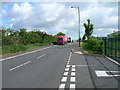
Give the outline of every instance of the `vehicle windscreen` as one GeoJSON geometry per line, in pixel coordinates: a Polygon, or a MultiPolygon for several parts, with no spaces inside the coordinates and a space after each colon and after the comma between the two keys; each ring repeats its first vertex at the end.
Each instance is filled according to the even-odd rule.
{"type": "Polygon", "coordinates": [[[58,38],[58,40],[63,40],[63,38],[58,38]]]}

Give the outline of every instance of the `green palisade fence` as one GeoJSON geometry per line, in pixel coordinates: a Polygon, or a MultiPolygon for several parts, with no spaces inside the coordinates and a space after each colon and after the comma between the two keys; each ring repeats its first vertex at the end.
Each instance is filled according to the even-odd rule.
{"type": "Polygon", "coordinates": [[[120,38],[107,38],[109,39],[105,39],[104,42],[104,54],[109,57],[119,62],[120,62],[120,38]]]}

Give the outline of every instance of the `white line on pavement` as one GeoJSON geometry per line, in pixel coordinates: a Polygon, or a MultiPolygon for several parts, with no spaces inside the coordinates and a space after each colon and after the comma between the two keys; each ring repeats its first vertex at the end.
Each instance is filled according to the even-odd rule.
{"type": "Polygon", "coordinates": [[[71,71],[75,71],[75,67],[74,69],[73,67],[71,71]]]}
{"type": "Polygon", "coordinates": [[[71,72],[71,76],[76,76],[76,73],[75,72],[71,72]]]}
{"type": "Polygon", "coordinates": [[[106,56],[105,56],[107,59],[111,61],[120,66],[120,63],[119,63],[111,58],[106,56]]]}
{"type": "Polygon", "coordinates": [[[65,68],[65,71],[69,71],[69,68],[65,68]]]}
{"type": "Polygon", "coordinates": [[[64,90],[65,86],[65,84],[60,84],[59,86],[59,90],[64,90]]]}
{"type": "Polygon", "coordinates": [[[64,72],[64,74],[62,75],[67,76],[68,74],[68,72],[64,72]]]}
{"type": "Polygon", "coordinates": [[[72,68],[75,68],[75,65],[72,65],[72,68]]]}
{"type": "Polygon", "coordinates": [[[40,59],[42,57],[46,55],[47,54],[44,54],[40,56],[35,59],[40,59]]]}
{"type": "Polygon", "coordinates": [[[69,63],[66,64],[69,65],[69,63]]]}
{"type": "Polygon", "coordinates": [[[65,66],[69,68],[70,66],[71,65],[67,65],[65,66]]]}
{"type": "Polygon", "coordinates": [[[67,77],[62,77],[61,82],[66,82],[67,81],[67,77]]]}
{"type": "Polygon", "coordinates": [[[70,84],[69,88],[71,89],[69,90],[75,90],[76,86],[75,84],[70,84]]]}
{"type": "Polygon", "coordinates": [[[115,77],[113,76],[118,77],[120,76],[119,74],[112,75],[108,75],[107,72],[119,72],[117,71],[98,71],[96,70],[95,72],[98,78],[99,77],[115,77]]]}
{"type": "Polygon", "coordinates": [[[70,52],[70,55],[68,59],[70,62],[71,58],[72,52],[70,52]]]}
{"type": "Polygon", "coordinates": [[[32,61],[28,61],[15,67],[9,70],[10,71],[12,71],[25,65],[31,62],[32,61]]]}
{"type": "Polygon", "coordinates": [[[48,52],[50,53],[55,52],[53,51],[55,50],[48,52]]]}
{"type": "Polygon", "coordinates": [[[76,77],[71,77],[70,80],[70,82],[75,82],[76,81],[76,77]]]}
{"type": "Polygon", "coordinates": [[[28,52],[21,54],[9,57],[1,59],[0,60],[1,61],[2,61],[10,59],[21,56],[25,55],[39,51],[40,51],[53,47],[51,46],[49,47],[48,47],[36,50],[29,52],[28,52]]]}

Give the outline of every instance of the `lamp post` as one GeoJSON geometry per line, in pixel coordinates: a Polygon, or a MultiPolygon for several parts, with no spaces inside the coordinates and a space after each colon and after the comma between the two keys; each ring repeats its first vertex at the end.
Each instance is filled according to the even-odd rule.
{"type": "Polygon", "coordinates": [[[79,7],[70,7],[73,8],[77,8],[78,12],[78,27],[79,39],[79,48],[80,46],[80,38],[81,40],[80,35],[80,11],[79,7]]]}

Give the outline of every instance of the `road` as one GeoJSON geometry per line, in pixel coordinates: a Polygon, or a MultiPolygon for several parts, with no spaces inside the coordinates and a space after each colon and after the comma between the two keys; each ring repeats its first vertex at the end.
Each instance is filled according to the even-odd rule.
{"type": "Polygon", "coordinates": [[[120,74],[119,69],[119,65],[116,64],[110,61],[104,57],[103,56],[91,55],[83,54],[83,52],[79,48],[77,43],[69,43],[71,44],[57,46],[57,45],[49,47],[42,49],[40,49],[21,54],[3,58],[1,61],[2,61],[2,84],[3,88],[56,88],[60,90],[64,90],[64,88],[70,88],[70,90],[75,90],[75,88],[85,88],[107,88],[118,89],[120,80],[119,78],[120,74]]]}

